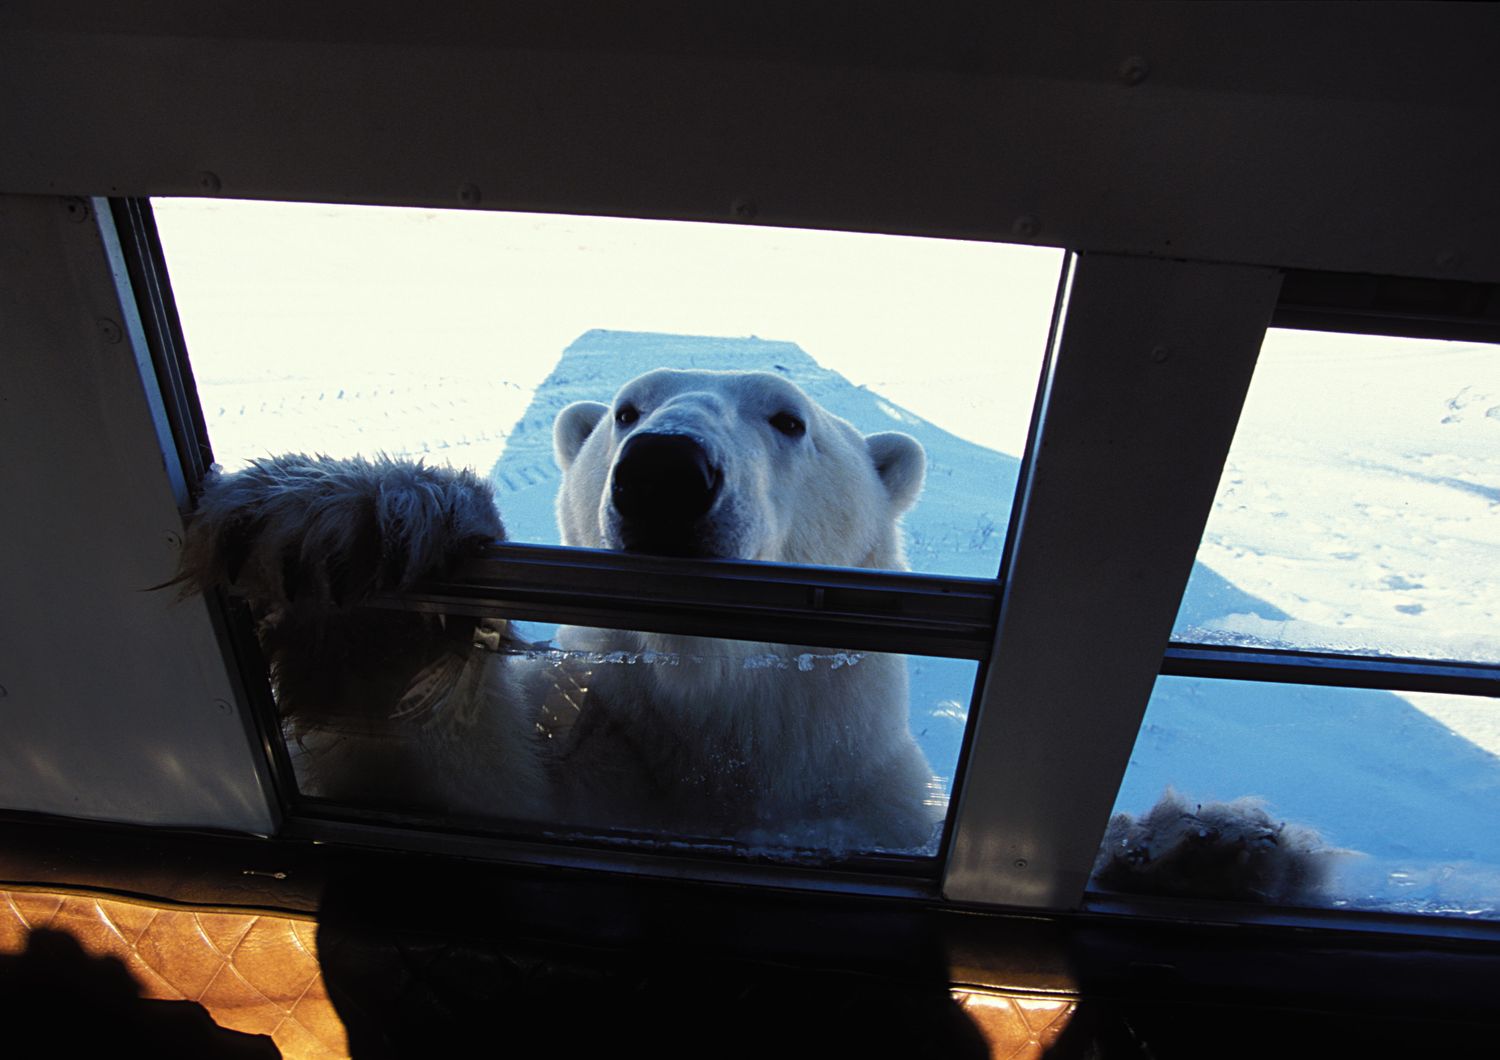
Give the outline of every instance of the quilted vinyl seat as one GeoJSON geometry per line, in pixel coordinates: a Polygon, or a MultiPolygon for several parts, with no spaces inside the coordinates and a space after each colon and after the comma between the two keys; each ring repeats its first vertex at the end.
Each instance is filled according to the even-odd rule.
{"type": "Polygon", "coordinates": [[[154,905],[112,897],[42,891],[0,890],[0,1003],[7,1011],[10,1033],[27,1024],[52,1055],[90,1055],[103,1048],[133,1054],[130,1043],[149,1044],[147,1055],[338,1057],[350,1055],[344,1028],[327,996],[318,963],[314,922],[289,916],[154,905]]]}
{"type": "Polygon", "coordinates": [[[669,1052],[694,1041],[704,1056],[729,1055],[804,1030],[803,1045],[902,1043],[904,1054],[1035,1060],[1060,1036],[1074,1007],[1069,999],[952,990],[918,993],[871,982],[837,983],[797,972],[695,982],[691,966],[608,968],[592,953],[577,959],[432,935],[323,929],[326,968],[319,961],[319,925],[310,917],[130,900],[110,895],[30,889],[0,889],[0,1008],[13,1035],[24,1025],[46,1055],[263,1056],[306,1057],[444,1055],[481,1036],[490,1038],[496,1054],[523,1055],[516,1047],[606,1046],[612,1041],[656,1041],[669,1052]],[[358,1026],[351,1034],[330,998],[324,971],[344,984],[344,1013],[358,1026]]]}

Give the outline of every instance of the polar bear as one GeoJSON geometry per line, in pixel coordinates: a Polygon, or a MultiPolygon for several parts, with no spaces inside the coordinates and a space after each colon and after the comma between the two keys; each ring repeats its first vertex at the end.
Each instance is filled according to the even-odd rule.
{"type": "MultiPolygon", "coordinates": [[[[899,656],[564,626],[553,652],[508,643],[502,626],[351,607],[375,588],[401,588],[503,532],[489,489],[472,475],[409,463],[287,456],[211,481],[190,527],[181,576],[190,588],[225,587],[248,602],[256,619],[305,793],[588,827],[668,832],[775,847],[808,847],[837,852],[923,849],[941,820],[928,798],[932,771],[909,731],[906,669],[899,656]],[[556,723],[559,701],[571,712],[566,725],[556,723]]],[[[906,567],[898,522],[921,492],[926,456],[914,438],[893,432],[865,436],[776,374],[662,369],[632,380],[609,403],[578,402],[562,410],[554,424],[554,452],[562,474],[556,512],[563,544],[668,555],[894,569],[906,567]]]]}
{"type": "MultiPolygon", "coordinates": [[[[637,827],[665,821],[672,830],[731,834],[823,848],[923,846],[931,836],[937,815],[926,802],[932,770],[909,732],[905,660],[885,654],[812,652],[794,647],[629,632],[565,629],[558,635],[562,647],[589,652],[624,651],[655,665],[607,666],[593,670],[594,716],[563,749],[559,788],[567,815],[589,820],[625,815],[637,827]]],[[[556,505],[564,544],[661,554],[904,570],[898,518],[918,499],[926,457],[916,440],[902,433],[861,434],[783,378],[768,373],[661,370],[639,377],[621,389],[611,405],[581,401],[562,410],[554,425],[554,450],[563,478],[556,505]]]]}

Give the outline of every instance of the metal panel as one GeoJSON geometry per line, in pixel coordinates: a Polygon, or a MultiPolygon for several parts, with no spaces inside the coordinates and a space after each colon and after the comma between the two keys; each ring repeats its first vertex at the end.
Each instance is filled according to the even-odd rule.
{"type": "Polygon", "coordinates": [[[1460,341],[1500,342],[1500,284],[1292,270],[1285,276],[1272,327],[1460,341]]]}
{"type": "Polygon", "coordinates": [[[170,1],[127,7],[101,0],[18,0],[0,9],[0,189],[118,195],[184,194],[587,212],[949,235],[1144,255],[1430,277],[1500,281],[1500,214],[1491,204],[1500,179],[1498,9],[1492,5],[1088,4],[1027,7],[962,3],[814,5],[774,2],[754,10],[670,0],[643,9],[588,2],[371,5],[344,0],[235,7],[170,1]]]}
{"type": "Polygon", "coordinates": [[[149,591],[173,574],[182,526],[177,507],[186,497],[135,306],[125,298],[125,269],[106,204],[82,199],[6,196],[0,200],[0,491],[6,509],[0,552],[0,807],[105,820],[269,832],[277,826],[261,757],[255,749],[203,600],[175,604],[171,593],[149,591]]]}
{"type": "Polygon", "coordinates": [[[1161,670],[1162,675],[1240,680],[1250,680],[1339,687],[1500,697],[1500,665],[1274,649],[1243,648],[1174,643],[1167,649],[1161,670]]]}
{"type": "Polygon", "coordinates": [[[790,644],[858,648],[984,660],[992,644],[999,586],[994,580],[860,569],[822,568],[731,560],[664,558],[619,552],[496,542],[480,557],[462,563],[445,576],[420,582],[407,591],[376,594],[368,603],[388,608],[485,615],[659,632],[699,634],[710,628],[716,636],[790,644]]]}
{"type": "Polygon", "coordinates": [[[170,429],[186,490],[196,492],[213,458],[195,384],[186,360],[184,341],[172,291],[167,278],[160,243],[149,202],[139,199],[114,199],[108,206],[126,269],[130,294],[139,312],[154,370],[155,388],[161,398],[161,415],[170,429]]]}
{"type": "Polygon", "coordinates": [[[1165,650],[1278,288],[1280,276],[1272,270],[1080,255],[1046,391],[1042,424],[1020,500],[1024,507],[1002,602],[1000,625],[960,793],[943,893],[952,900],[1054,908],[1074,907],[1082,893],[1165,650]]]}

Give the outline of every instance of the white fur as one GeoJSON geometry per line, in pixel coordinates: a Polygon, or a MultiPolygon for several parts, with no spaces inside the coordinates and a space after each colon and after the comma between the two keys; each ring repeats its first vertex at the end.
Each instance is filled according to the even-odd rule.
{"type": "MultiPolygon", "coordinates": [[[[910,735],[904,660],[888,655],[615,631],[563,628],[558,641],[570,652],[623,653],[625,661],[591,666],[588,710],[599,713],[560,749],[558,775],[564,814],[583,823],[662,827],[684,832],[838,848],[913,848],[929,841],[938,815],[924,803],[932,771],[910,735]]],[[[777,375],[753,373],[660,370],[631,381],[608,407],[587,401],[564,408],[555,425],[555,450],[564,478],[556,505],[564,544],[598,548],[620,547],[619,516],[611,503],[610,484],[618,450],[633,433],[689,434],[701,443],[722,475],[722,486],[699,530],[706,554],[768,561],[860,567],[905,568],[897,520],[920,492],[925,457],[916,441],[899,433],[865,437],[777,375]],[[790,414],[805,424],[805,434],[790,438],[770,423],[776,414],[790,414]],[[622,426],[614,414],[629,405],[639,416],[622,426]]]]}
{"type": "MultiPolygon", "coordinates": [[[[560,631],[561,653],[522,650],[503,628],[354,606],[372,590],[405,587],[503,532],[488,487],[469,474],[390,460],[338,460],[289,454],[207,482],[177,580],[193,591],[224,587],[245,601],[255,617],[303,792],[348,801],[595,827],[637,828],[773,845],[843,850],[920,848],[930,841],[939,817],[927,803],[930,768],[909,733],[904,660],[889,655],[575,628],[560,631]]],[[[916,441],[898,433],[863,436],[785,381],[770,374],[656,371],[628,383],[610,406],[585,401],[562,410],[554,425],[555,454],[564,474],[556,512],[566,545],[622,548],[627,520],[613,506],[611,487],[621,446],[635,433],[667,434],[667,451],[694,439],[688,476],[646,474],[647,512],[667,511],[701,479],[704,503],[673,523],[672,541],[690,554],[809,564],[904,568],[898,520],[920,492],[925,458],[916,441]],[[628,404],[634,420],[623,424],[616,413],[628,404]]]]}
{"type": "Polygon", "coordinates": [[[1314,828],[1272,819],[1261,800],[1248,795],[1229,802],[1192,803],[1169,787],[1158,802],[1140,818],[1124,813],[1113,815],[1095,861],[1094,883],[1104,889],[1149,894],[1291,904],[1308,901],[1322,891],[1334,861],[1352,852],[1331,848],[1314,828]]]}
{"type": "Polygon", "coordinates": [[[906,565],[896,520],[917,500],[925,468],[925,455],[916,440],[897,432],[862,436],[853,426],[822,409],[794,385],[771,373],[662,370],[645,374],[623,387],[610,407],[585,401],[564,408],[554,426],[554,449],[565,477],[556,502],[563,543],[592,548],[619,548],[608,485],[616,452],[630,435],[645,432],[692,435],[704,443],[724,472],[724,488],[706,531],[714,553],[735,558],[822,565],[903,569],[906,565]],[[770,417],[788,411],[807,424],[805,437],[790,440],[770,425],[770,417]],[[628,427],[617,424],[610,413],[629,404],[641,417],[628,427]]]}
{"type": "MultiPolygon", "coordinates": [[[[489,487],[471,474],[381,458],[370,461],[287,454],[208,481],[190,527],[177,582],[191,592],[223,588],[245,601],[256,621],[303,793],[357,803],[597,827],[620,827],[835,851],[921,848],[931,840],[938,817],[926,802],[929,767],[908,732],[906,671],[902,660],[888,655],[579,628],[561,630],[562,652],[529,651],[512,642],[504,624],[354,606],[372,590],[404,588],[503,533],[489,487]]],[[[713,501],[692,517],[686,543],[697,553],[785,562],[903,568],[898,520],[920,492],[925,458],[916,441],[899,433],[863,436],[778,377],[767,374],[657,371],[627,384],[611,405],[582,401],[561,411],[553,428],[556,456],[564,475],[556,512],[565,544],[611,548],[623,543],[610,487],[622,445],[640,431],[691,436],[712,471],[713,501]],[[803,425],[791,434],[775,426],[781,415],[803,425]]],[[[1099,886],[1142,892],[1288,901],[1317,891],[1333,852],[1311,828],[1274,822],[1253,800],[1195,806],[1170,791],[1145,817],[1116,816],[1095,866],[1099,886]]]]}

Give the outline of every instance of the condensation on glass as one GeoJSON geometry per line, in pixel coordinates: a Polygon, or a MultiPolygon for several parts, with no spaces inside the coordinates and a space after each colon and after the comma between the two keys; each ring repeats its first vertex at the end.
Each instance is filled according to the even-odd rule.
{"type": "MultiPolygon", "coordinates": [[[[1178,794],[1186,818],[1213,804],[1249,798],[1268,818],[1268,828],[1249,842],[1270,848],[1307,828],[1315,833],[1325,879],[1291,900],[1308,906],[1487,919],[1500,918],[1500,739],[1500,708],[1489,698],[1162,676],[1157,682],[1116,803],[1116,812],[1141,817],[1169,790],[1178,794]]],[[[1190,841],[1210,841],[1211,823],[1190,834],[1190,841]]]]}
{"type": "Polygon", "coordinates": [[[616,841],[653,848],[705,842],[749,854],[819,860],[869,853],[936,855],[978,666],[970,661],[447,616],[360,610],[361,642],[403,645],[369,661],[356,650],[342,659],[348,673],[318,673],[305,683],[287,667],[278,674],[283,727],[300,794],[387,813],[427,815],[482,830],[616,841]]]}
{"type": "Polygon", "coordinates": [[[777,373],[865,434],[895,430],[915,436],[927,452],[928,470],[922,498],[903,521],[907,561],[914,570],[989,578],[997,571],[1047,338],[1063,253],[1052,249],[942,240],[677,222],[327,205],[167,199],[152,202],[215,456],[227,471],[280,452],[399,457],[472,468],[492,482],[512,541],[558,542],[553,506],[560,479],[552,448],[552,423],[573,400],[608,401],[625,382],[654,368],[751,369],[777,373]]]}
{"type": "Polygon", "coordinates": [[[1500,662],[1500,347],[1485,344],[1273,330],[1268,332],[1173,636],[1176,641],[1463,661],[1500,662]]]}

